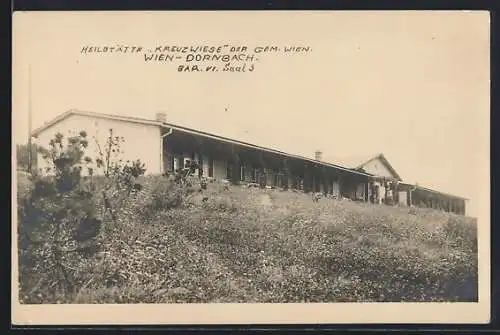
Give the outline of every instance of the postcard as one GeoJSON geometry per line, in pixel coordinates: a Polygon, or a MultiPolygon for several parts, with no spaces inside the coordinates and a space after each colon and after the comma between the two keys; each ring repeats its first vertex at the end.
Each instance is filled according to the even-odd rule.
{"type": "Polygon", "coordinates": [[[13,165],[12,276],[13,325],[146,324],[239,324],[488,323],[490,316],[490,219],[489,134],[490,88],[490,16],[484,11],[299,11],[25,12],[13,14],[13,165]]]}

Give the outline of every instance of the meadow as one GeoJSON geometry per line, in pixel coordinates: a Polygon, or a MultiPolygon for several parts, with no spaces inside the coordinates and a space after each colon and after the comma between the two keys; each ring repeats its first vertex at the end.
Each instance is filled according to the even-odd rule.
{"type": "MultiPolygon", "coordinates": [[[[39,206],[28,205],[26,198],[32,186],[27,176],[18,174],[20,301],[24,303],[211,303],[245,302],[272,303],[301,302],[390,302],[477,301],[477,232],[475,219],[435,210],[377,205],[324,198],[314,203],[310,195],[298,192],[231,185],[228,190],[218,183],[208,183],[207,188],[182,186],[165,177],[139,177],[141,188],[113,204],[113,219],[104,219],[91,248],[72,248],[69,242],[56,250],[51,242],[61,240],[60,234],[50,233],[42,223],[34,225],[40,216],[32,208],[51,208],[51,202],[41,196],[34,200],[39,206]]],[[[92,206],[98,214],[103,200],[98,189],[92,189],[90,202],[78,202],[78,206],[92,206]]],[[[77,215],[79,209],[71,208],[64,212],[68,217],[77,215]]]]}

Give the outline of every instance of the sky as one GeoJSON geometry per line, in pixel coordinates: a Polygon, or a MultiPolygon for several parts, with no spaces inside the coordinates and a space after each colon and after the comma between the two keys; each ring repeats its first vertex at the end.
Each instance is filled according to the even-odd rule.
{"type": "Polygon", "coordinates": [[[313,158],[315,150],[322,150],[324,159],[335,163],[354,157],[370,157],[382,152],[405,181],[469,198],[468,214],[472,216],[489,209],[489,18],[487,12],[356,12],[281,12],[127,13],[15,13],[13,24],[13,132],[16,143],[26,143],[28,131],[29,71],[31,65],[31,104],[34,128],[72,108],[112,114],[153,118],[158,111],[165,112],[169,122],[313,158]],[[80,54],[81,47],[117,45],[142,46],[146,50],[157,46],[222,45],[247,46],[252,52],[256,46],[307,46],[311,51],[299,53],[259,53],[252,72],[239,73],[219,72],[188,73],[176,71],[179,63],[145,62],[143,53],[129,54],[80,54]]]}

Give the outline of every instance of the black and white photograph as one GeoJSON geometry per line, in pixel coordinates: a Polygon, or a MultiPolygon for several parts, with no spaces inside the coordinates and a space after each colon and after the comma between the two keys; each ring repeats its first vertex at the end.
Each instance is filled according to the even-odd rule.
{"type": "Polygon", "coordinates": [[[368,11],[164,12],[15,12],[13,18],[13,166],[12,279],[13,320],[22,323],[182,323],[489,322],[490,135],[490,21],[488,11],[368,11]]]}

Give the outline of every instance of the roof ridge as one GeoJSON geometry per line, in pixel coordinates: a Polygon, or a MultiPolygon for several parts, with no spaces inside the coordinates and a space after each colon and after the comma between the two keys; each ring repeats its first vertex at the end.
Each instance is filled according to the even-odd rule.
{"type": "Polygon", "coordinates": [[[133,122],[140,122],[152,124],[156,124],[161,125],[163,122],[152,119],[143,118],[130,116],[125,116],[114,114],[104,113],[86,110],[75,108],[71,108],[60,114],[48,122],[46,122],[42,125],[31,132],[31,136],[36,137],[43,131],[49,128],[56,123],[66,118],[71,115],[81,115],[97,117],[127,120],[133,122]]]}
{"type": "Polygon", "coordinates": [[[283,151],[250,143],[211,133],[171,123],[147,119],[134,117],[123,116],[90,111],[86,111],[78,109],[71,109],[59,115],[46,124],[32,132],[32,136],[36,137],[38,133],[48,128],[72,114],[77,114],[90,115],[97,117],[119,119],[125,119],[131,121],[133,120],[139,122],[139,121],[165,127],[177,128],[186,132],[193,132],[200,135],[214,138],[228,142],[232,142],[236,144],[263,150],[276,154],[286,156],[311,162],[328,166],[360,175],[370,176],[370,174],[340,165],[333,163],[323,162],[319,162],[314,159],[295,154],[293,154],[283,151]]]}

